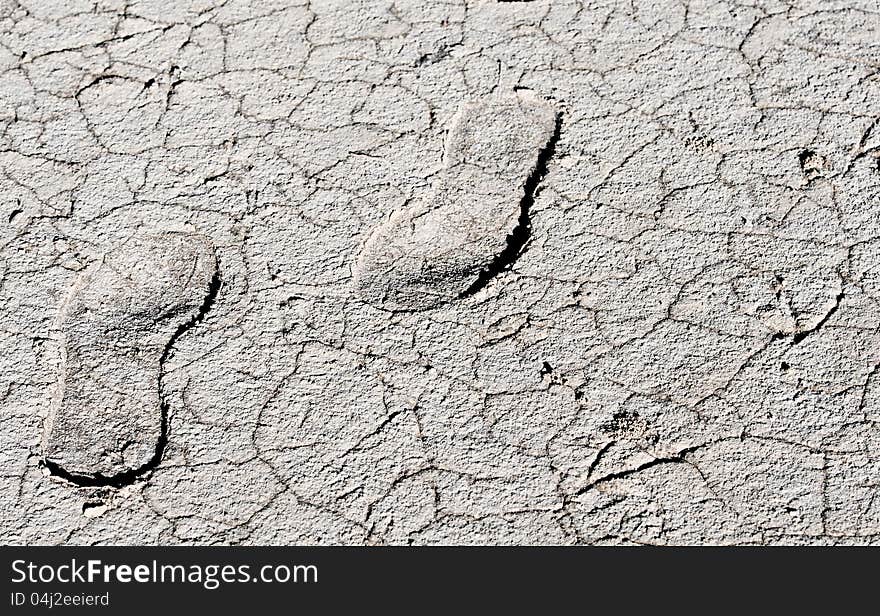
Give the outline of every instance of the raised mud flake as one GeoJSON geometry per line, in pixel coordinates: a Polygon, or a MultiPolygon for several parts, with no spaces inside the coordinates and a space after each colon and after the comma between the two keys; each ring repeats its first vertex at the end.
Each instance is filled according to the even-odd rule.
{"type": "Polygon", "coordinates": [[[475,292],[516,259],[528,238],[529,229],[528,210],[558,136],[560,115],[554,105],[531,92],[525,90],[489,96],[463,105],[452,121],[446,143],[445,166],[433,197],[405,211],[396,213],[374,230],[364,244],[354,269],[355,287],[363,300],[389,310],[424,310],[475,292]]]}
{"type": "Polygon", "coordinates": [[[161,392],[161,367],[176,339],[204,316],[219,288],[219,276],[213,248],[207,239],[197,234],[170,232],[133,237],[87,269],[75,282],[59,312],[56,325],[61,337],[61,364],[58,384],[43,436],[46,466],[58,475],[85,485],[126,483],[159,461],[166,438],[166,417],[161,392]]]}

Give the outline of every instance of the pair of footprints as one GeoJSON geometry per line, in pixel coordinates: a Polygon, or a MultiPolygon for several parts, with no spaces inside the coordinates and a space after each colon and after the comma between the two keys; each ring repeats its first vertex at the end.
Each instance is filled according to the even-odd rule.
{"type": "MultiPolygon", "coordinates": [[[[59,312],[57,328],[61,335],[61,373],[44,434],[45,463],[53,473],[84,485],[123,485],[157,464],[166,444],[167,414],[161,391],[162,366],[177,338],[200,321],[216,297],[220,284],[218,262],[210,241],[195,233],[168,232],[135,236],[83,272],[70,291],[59,312]]],[[[424,310],[472,293],[517,255],[527,235],[527,209],[559,133],[560,114],[554,105],[529,91],[519,90],[464,104],[452,120],[446,142],[445,165],[433,197],[406,211],[396,213],[374,230],[364,244],[353,270],[356,292],[364,301],[388,310],[424,310]]]]}

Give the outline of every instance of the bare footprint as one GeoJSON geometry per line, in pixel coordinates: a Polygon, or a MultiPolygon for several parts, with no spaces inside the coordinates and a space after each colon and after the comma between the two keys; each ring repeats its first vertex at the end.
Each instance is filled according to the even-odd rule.
{"type": "Polygon", "coordinates": [[[47,467],[59,475],[84,484],[119,483],[133,478],[159,461],[165,441],[165,411],[160,391],[161,367],[175,339],[201,319],[215,297],[219,284],[217,261],[210,241],[199,235],[165,231],[159,234],[135,236],[87,269],[74,284],[60,310],[56,326],[60,332],[62,361],[58,386],[46,424],[44,450],[47,467]]]}
{"type": "Polygon", "coordinates": [[[463,105],[452,121],[446,144],[445,167],[433,198],[407,211],[396,213],[373,231],[366,241],[353,270],[356,289],[361,299],[388,310],[423,310],[474,292],[517,257],[529,235],[528,209],[558,136],[560,114],[551,103],[528,91],[516,91],[487,97],[463,105]]]}

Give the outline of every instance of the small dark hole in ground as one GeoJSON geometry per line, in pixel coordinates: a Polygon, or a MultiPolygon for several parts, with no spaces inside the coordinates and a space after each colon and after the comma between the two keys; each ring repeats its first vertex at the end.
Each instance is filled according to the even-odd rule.
{"type": "Polygon", "coordinates": [[[807,149],[799,153],[798,157],[800,165],[802,169],[806,167],[807,163],[815,156],[815,152],[811,150],[807,149]]]}

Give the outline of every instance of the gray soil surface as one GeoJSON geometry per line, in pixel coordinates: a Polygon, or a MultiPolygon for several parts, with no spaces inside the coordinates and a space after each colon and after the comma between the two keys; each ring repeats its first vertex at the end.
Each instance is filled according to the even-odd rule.
{"type": "Polygon", "coordinates": [[[510,2],[491,0],[0,0],[0,542],[7,544],[781,544],[879,544],[880,540],[880,6],[876,0],[542,0],[510,2]]]}

